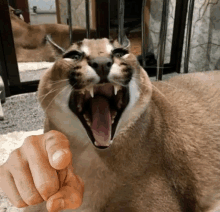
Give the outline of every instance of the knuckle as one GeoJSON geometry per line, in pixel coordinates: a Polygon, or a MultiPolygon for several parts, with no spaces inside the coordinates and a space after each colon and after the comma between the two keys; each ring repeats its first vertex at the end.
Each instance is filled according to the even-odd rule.
{"type": "Polygon", "coordinates": [[[24,185],[24,183],[20,181],[17,185],[20,184],[18,187],[20,189],[18,189],[21,196],[24,201],[29,205],[31,205],[39,203],[43,201],[43,200],[40,195],[36,189],[34,185],[30,185],[30,183],[27,187],[27,185],[24,185]]]}
{"type": "Polygon", "coordinates": [[[11,170],[16,170],[14,171],[21,170],[21,171],[27,168],[27,165],[25,161],[23,160],[22,155],[20,149],[16,149],[12,152],[11,153],[7,161],[6,166],[11,170]]]}
{"type": "Polygon", "coordinates": [[[59,188],[59,184],[58,183],[54,183],[52,180],[51,182],[45,183],[39,186],[36,186],[37,189],[40,194],[44,200],[46,200],[53,195],[58,192],[59,188]]]}
{"type": "Polygon", "coordinates": [[[5,163],[0,166],[0,180],[3,176],[4,177],[8,174],[9,170],[8,167],[8,163],[9,157],[8,159],[5,163]]]}
{"type": "Polygon", "coordinates": [[[75,197],[75,199],[74,204],[76,208],[80,207],[81,206],[83,201],[82,202],[83,198],[82,196],[79,192],[75,197]]]}
{"type": "Polygon", "coordinates": [[[75,175],[77,179],[82,186],[83,188],[84,186],[84,182],[80,176],[79,175],[75,175]]]}
{"type": "Polygon", "coordinates": [[[44,201],[43,200],[40,196],[39,194],[35,194],[25,199],[25,202],[29,205],[35,205],[40,203],[44,201]]]}
{"type": "Polygon", "coordinates": [[[22,208],[27,206],[27,204],[22,200],[14,201],[10,200],[13,205],[18,208],[22,208]]]}
{"type": "Polygon", "coordinates": [[[9,159],[10,158],[11,159],[16,159],[20,157],[21,157],[21,153],[19,148],[14,150],[10,153],[9,159]]]}
{"type": "Polygon", "coordinates": [[[82,194],[84,191],[84,183],[82,179],[77,175],[76,174],[76,178],[78,182],[78,183],[76,187],[76,189],[80,191],[82,194]]]}
{"type": "MultiPolygon", "coordinates": [[[[4,164],[0,166],[0,178],[1,180],[1,177],[5,176],[5,174],[7,169],[6,166],[5,168],[6,164],[4,164]]],[[[0,181],[0,182],[1,182],[2,181],[0,181]]]]}
{"type": "Polygon", "coordinates": [[[35,142],[38,141],[39,137],[36,135],[32,135],[28,137],[24,140],[24,142],[22,146],[23,148],[28,149],[34,146],[37,146],[35,145],[39,142],[35,142]]]}

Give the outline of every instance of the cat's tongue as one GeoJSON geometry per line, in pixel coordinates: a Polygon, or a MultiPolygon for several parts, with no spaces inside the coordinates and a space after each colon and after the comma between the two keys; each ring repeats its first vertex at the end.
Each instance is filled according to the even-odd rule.
{"type": "Polygon", "coordinates": [[[105,98],[101,96],[95,96],[95,97],[91,99],[91,103],[92,119],[91,129],[96,142],[97,147],[98,146],[109,146],[109,142],[111,137],[111,117],[109,104],[106,98],[105,98]]]}

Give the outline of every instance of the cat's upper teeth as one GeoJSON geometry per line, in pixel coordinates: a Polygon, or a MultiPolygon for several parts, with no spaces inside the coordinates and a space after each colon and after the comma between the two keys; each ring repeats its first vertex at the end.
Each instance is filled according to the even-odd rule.
{"type": "Polygon", "coordinates": [[[120,86],[116,85],[114,85],[114,94],[117,95],[117,92],[122,88],[120,86]]]}
{"type": "Polygon", "coordinates": [[[85,89],[80,90],[81,93],[84,94],[85,94],[85,89]]]}

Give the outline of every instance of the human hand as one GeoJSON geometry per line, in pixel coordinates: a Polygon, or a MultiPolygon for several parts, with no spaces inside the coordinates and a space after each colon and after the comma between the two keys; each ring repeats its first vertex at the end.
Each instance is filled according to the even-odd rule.
{"type": "Polygon", "coordinates": [[[13,205],[19,208],[38,204],[44,201],[47,201],[46,205],[48,212],[55,212],[64,209],[77,209],[82,203],[84,188],[84,184],[80,177],[74,174],[72,164],[72,154],[70,150],[68,139],[62,133],[55,131],[50,131],[41,135],[27,137],[22,146],[11,153],[8,159],[0,168],[0,186],[7,196],[13,205]]]}

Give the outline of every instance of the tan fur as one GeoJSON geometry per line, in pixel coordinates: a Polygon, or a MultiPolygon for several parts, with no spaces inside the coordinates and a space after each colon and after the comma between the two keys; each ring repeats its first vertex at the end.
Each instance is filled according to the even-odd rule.
{"type": "MultiPolygon", "coordinates": [[[[10,15],[15,46],[16,53],[18,62],[29,62],[50,61],[54,61],[62,55],[48,42],[44,42],[46,35],[51,35],[53,41],[57,44],[64,49],[66,49],[70,46],[69,35],[69,26],[62,24],[50,24],[30,25],[25,22],[14,14],[12,6],[9,8],[10,15]]],[[[78,27],[73,27],[73,43],[86,37],[86,29],[78,27]]],[[[95,37],[95,30],[91,30],[91,37],[95,37]]]]}
{"type": "MultiPolygon", "coordinates": [[[[145,71],[139,65],[134,55],[129,54],[119,59],[114,59],[114,64],[110,72],[115,73],[122,76],[123,68],[122,62],[134,68],[133,78],[129,84],[130,94],[130,102],[123,114],[111,146],[104,150],[96,149],[92,144],[81,123],[68,107],[69,96],[72,89],[67,80],[68,73],[77,65],[82,65],[82,70],[78,70],[86,80],[87,76],[84,69],[87,65],[84,59],[79,64],[70,59],[62,59],[56,62],[54,66],[46,72],[40,82],[38,96],[46,115],[45,132],[52,130],[57,130],[64,133],[69,139],[73,156],[73,165],[75,172],[85,181],[85,192],[82,206],[76,211],[91,212],[119,212],[123,211],[130,212],[175,212],[198,212],[213,211],[220,202],[220,72],[214,72],[187,74],[172,78],[168,81],[156,82],[151,83],[145,71]]],[[[101,52],[106,55],[106,39],[100,40],[87,40],[83,41],[92,56],[101,52]]],[[[70,48],[76,49],[76,45],[70,48]]]]}

